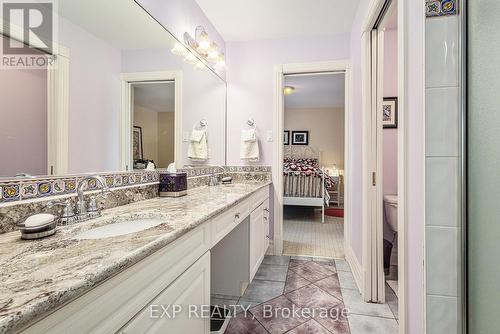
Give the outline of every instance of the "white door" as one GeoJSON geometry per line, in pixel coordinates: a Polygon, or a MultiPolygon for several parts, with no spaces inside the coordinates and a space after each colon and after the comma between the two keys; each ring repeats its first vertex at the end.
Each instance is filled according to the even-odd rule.
{"type": "Polygon", "coordinates": [[[177,279],[154,300],[122,329],[119,333],[128,334],[136,333],[138,334],[149,333],[153,334],[157,333],[188,334],[209,333],[210,329],[210,319],[205,317],[196,317],[202,314],[201,307],[210,305],[210,252],[207,252],[193,265],[177,279]],[[174,307],[181,306],[181,311],[174,316],[174,307]],[[190,307],[192,307],[193,313],[189,313],[190,307]],[[163,312],[166,308],[168,312],[163,312]]]}

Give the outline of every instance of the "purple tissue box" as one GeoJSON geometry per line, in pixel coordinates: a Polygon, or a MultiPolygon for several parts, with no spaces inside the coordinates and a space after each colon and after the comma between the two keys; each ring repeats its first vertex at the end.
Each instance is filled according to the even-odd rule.
{"type": "Polygon", "coordinates": [[[183,196],[187,194],[187,173],[174,173],[160,172],[160,176],[159,195],[161,197],[179,197],[183,196]]]}

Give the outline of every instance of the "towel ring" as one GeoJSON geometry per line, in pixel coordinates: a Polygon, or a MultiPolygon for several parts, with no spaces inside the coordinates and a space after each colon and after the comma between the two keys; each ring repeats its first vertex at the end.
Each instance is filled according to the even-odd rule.
{"type": "Polygon", "coordinates": [[[206,119],[202,119],[200,122],[200,126],[203,128],[207,127],[208,123],[207,123],[206,119]]]}
{"type": "Polygon", "coordinates": [[[255,122],[253,118],[249,118],[246,123],[247,123],[248,126],[253,127],[255,126],[255,122]]]}

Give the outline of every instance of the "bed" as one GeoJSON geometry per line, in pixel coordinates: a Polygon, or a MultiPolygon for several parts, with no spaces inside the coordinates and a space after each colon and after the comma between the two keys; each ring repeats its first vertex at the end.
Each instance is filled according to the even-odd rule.
{"type": "Polygon", "coordinates": [[[334,189],[336,182],[334,179],[326,174],[324,168],[320,167],[320,158],[318,153],[312,148],[308,146],[285,146],[284,152],[283,171],[284,178],[283,182],[284,186],[284,205],[322,207],[322,223],[324,223],[324,208],[329,205],[329,201],[330,197],[328,193],[329,189],[334,189]]]}

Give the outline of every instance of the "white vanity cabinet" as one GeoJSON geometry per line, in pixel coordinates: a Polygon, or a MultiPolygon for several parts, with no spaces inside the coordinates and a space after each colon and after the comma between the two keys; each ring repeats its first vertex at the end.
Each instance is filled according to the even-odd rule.
{"type": "Polygon", "coordinates": [[[250,282],[254,277],[263,260],[265,254],[269,245],[269,227],[268,200],[266,200],[250,214],[250,282]]]}
{"type": "Polygon", "coordinates": [[[210,305],[210,255],[208,251],[204,256],[195,263],[154,300],[126,325],[119,333],[123,334],[170,333],[182,334],[203,333],[208,333],[210,329],[209,311],[205,306],[210,305]]]}
{"type": "Polygon", "coordinates": [[[246,286],[253,278],[262,261],[269,244],[269,187],[264,187],[246,199],[227,209],[161,249],[114,276],[104,281],[83,295],[69,302],[37,322],[23,329],[23,333],[49,333],[53,334],[80,333],[143,333],[208,334],[210,330],[209,318],[200,315],[209,315],[210,297],[211,293],[219,293],[211,281],[215,278],[219,287],[224,288],[232,285],[237,295],[242,294],[246,286]],[[168,314],[172,315],[174,306],[181,309],[173,319],[168,314]],[[169,309],[166,315],[164,307],[169,309]]]}

